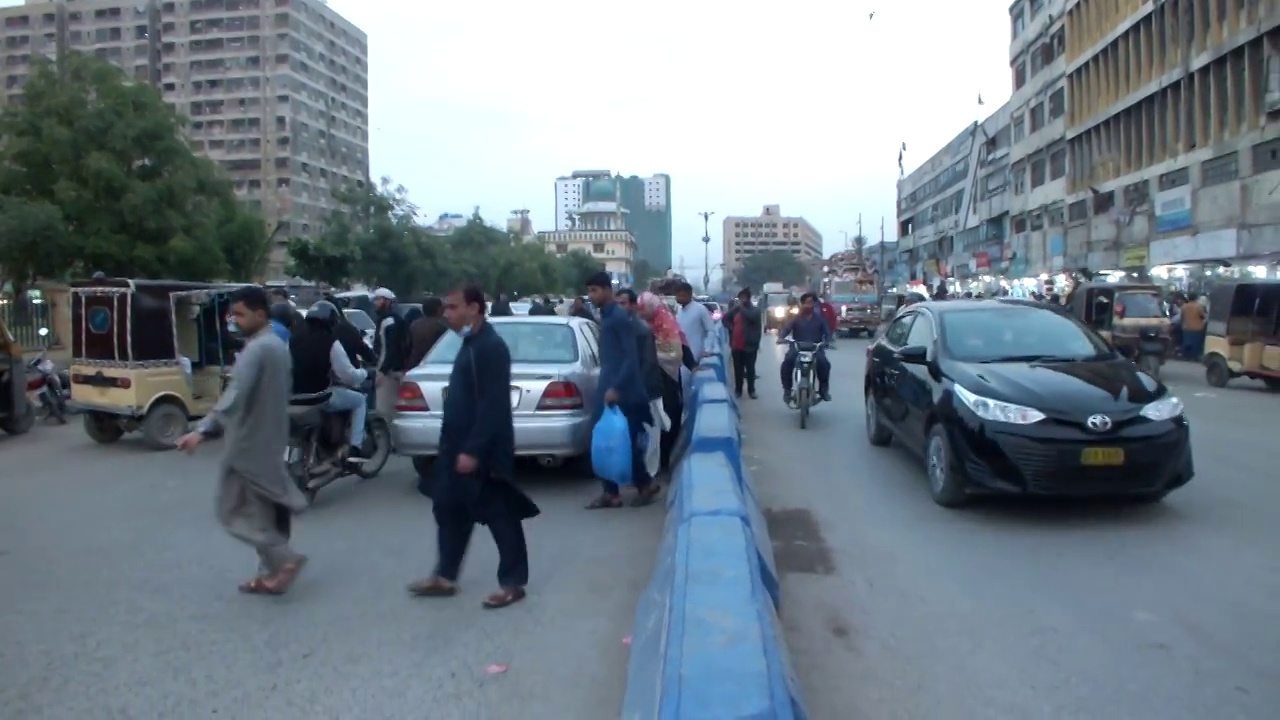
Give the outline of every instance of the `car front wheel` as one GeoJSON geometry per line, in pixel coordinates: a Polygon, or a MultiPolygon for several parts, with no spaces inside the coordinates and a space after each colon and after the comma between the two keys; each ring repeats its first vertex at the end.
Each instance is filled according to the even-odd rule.
{"type": "Polygon", "coordinates": [[[879,409],[873,393],[868,391],[865,398],[865,410],[866,430],[869,443],[877,447],[888,447],[892,441],[892,432],[884,426],[879,415],[879,409]]]}
{"type": "Polygon", "coordinates": [[[956,508],[966,504],[969,498],[961,483],[955,476],[952,470],[951,447],[945,430],[940,423],[935,423],[930,430],[926,446],[925,457],[931,496],[935,503],[943,507],[956,508]]]}

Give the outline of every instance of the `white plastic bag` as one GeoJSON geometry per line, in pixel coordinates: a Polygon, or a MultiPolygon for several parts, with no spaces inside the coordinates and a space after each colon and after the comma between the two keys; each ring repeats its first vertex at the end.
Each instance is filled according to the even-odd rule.
{"type": "Polygon", "coordinates": [[[645,427],[647,439],[645,449],[645,464],[650,477],[656,476],[660,470],[661,451],[660,446],[662,433],[670,429],[671,422],[668,416],[664,412],[661,399],[651,401],[651,412],[655,424],[646,424],[645,427]]]}

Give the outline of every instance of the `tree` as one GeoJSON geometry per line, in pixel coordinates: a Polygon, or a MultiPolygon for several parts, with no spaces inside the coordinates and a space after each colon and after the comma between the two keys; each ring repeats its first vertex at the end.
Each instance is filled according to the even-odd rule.
{"type": "Polygon", "coordinates": [[[793,255],[784,251],[769,251],[748,256],[736,272],[736,277],[740,286],[751,288],[758,292],[766,282],[780,282],[787,286],[805,284],[808,278],[808,269],[793,255]]]}
{"type": "Polygon", "coordinates": [[[24,102],[6,107],[0,115],[0,198],[7,215],[0,231],[0,260],[22,283],[44,276],[101,271],[111,275],[200,280],[231,279],[233,268],[237,275],[257,264],[267,245],[260,222],[255,233],[240,215],[231,183],[214,163],[192,153],[182,135],[182,121],[149,84],[129,82],[120,69],[95,57],[71,53],[61,55],[56,64],[38,57],[24,89],[24,102]]]}
{"type": "Polygon", "coordinates": [[[590,276],[605,270],[605,265],[588,253],[582,250],[574,249],[561,258],[560,284],[563,291],[570,291],[576,293],[582,293],[586,281],[590,276]]]}

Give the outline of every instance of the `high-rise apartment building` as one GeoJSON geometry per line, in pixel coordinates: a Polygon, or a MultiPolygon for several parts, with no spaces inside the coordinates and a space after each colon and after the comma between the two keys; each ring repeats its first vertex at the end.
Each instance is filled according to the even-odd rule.
{"type": "Polygon", "coordinates": [[[34,56],[54,58],[67,50],[90,53],[121,66],[130,77],[155,85],[167,103],[189,119],[188,132],[192,149],[220,163],[234,182],[237,194],[266,220],[278,241],[269,261],[268,275],[281,276],[285,265],[284,246],[288,238],[316,233],[333,205],[332,191],[349,183],[366,183],[369,174],[367,36],[320,0],[59,0],[29,3],[0,10],[3,21],[3,63],[7,103],[19,95],[34,56]]]}
{"type": "Polygon", "coordinates": [[[724,273],[733,276],[748,256],[773,251],[782,251],[790,253],[803,263],[824,258],[822,235],[807,220],[799,216],[782,216],[779,205],[765,205],[759,216],[732,216],[724,218],[722,230],[724,273]]]}
{"type": "Polygon", "coordinates": [[[619,186],[620,205],[623,209],[626,228],[635,238],[637,260],[645,262],[654,271],[660,273],[672,268],[672,225],[670,177],[664,173],[646,177],[613,175],[610,171],[600,170],[574,171],[571,175],[556,179],[555,199],[556,225],[557,230],[571,229],[583,204],[586,184],[592,180],[613,178],[619,186]]]}

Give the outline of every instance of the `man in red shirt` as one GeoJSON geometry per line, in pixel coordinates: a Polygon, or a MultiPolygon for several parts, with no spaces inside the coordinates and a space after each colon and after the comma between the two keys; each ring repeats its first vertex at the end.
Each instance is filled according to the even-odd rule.
{"type": "Polygon", "coordinates": [[[755,385],[756,373],[756,361],[763,329],[760,310],[751,303],[751,290],[743,288],[738,295],[738,301],[721,319],[729,331],[734,373],[735,394],[738,398],[742,398],[744,381],[750,398],[757,398],[755,385]]]}
{"type": "Polygon", "coordinates": [[[838,323],[838,314],[834,306],[824,298],[820,303],[820,312],[823,318],[829,326],[831,333],[831,338],[830,345],[831,349],[835,349],[835,338],[837,337],[838,323]]]}

